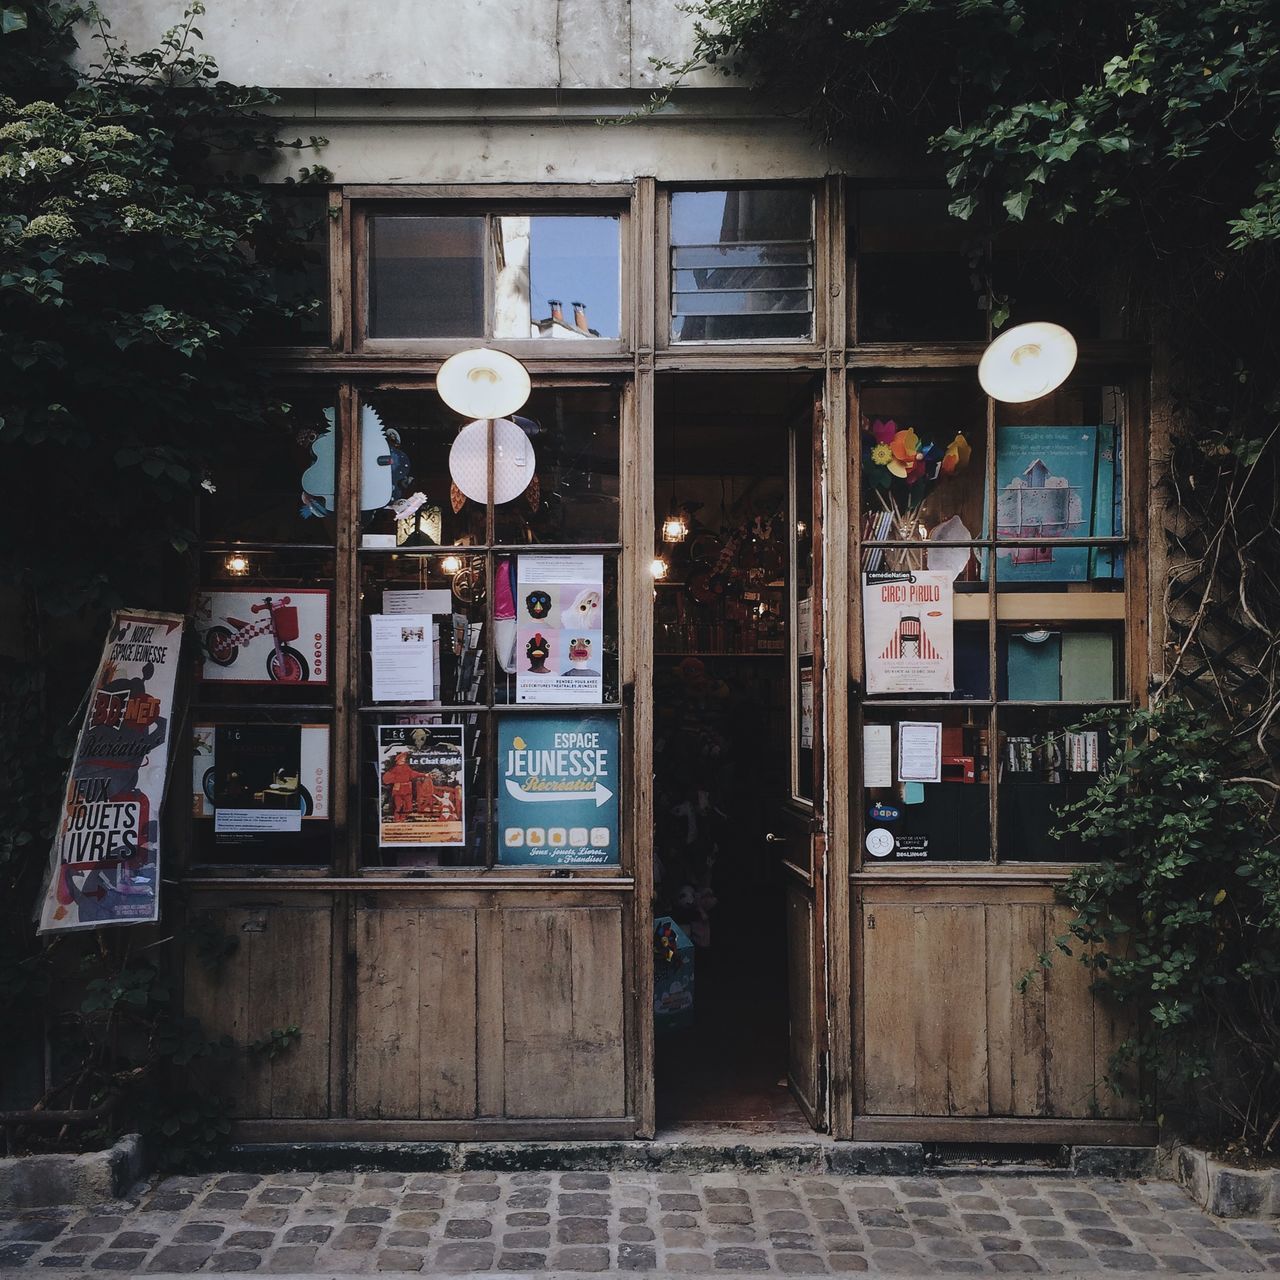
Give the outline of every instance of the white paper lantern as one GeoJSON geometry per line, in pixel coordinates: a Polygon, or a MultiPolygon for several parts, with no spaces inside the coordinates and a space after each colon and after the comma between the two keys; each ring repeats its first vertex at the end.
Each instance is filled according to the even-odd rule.
{"type": "MultiPolygon", "coordinates": [[[[504,418],[493,420],[493,450],[494,502],[499,505],[513,500],[525,491],[534,477],[536,465],[535,452],[526,434],[516,423],[504,418]]],[[[486,503],[488,495],[489,420],[480,419],[466,424],[455,439],[449,455],[449,468],[452,480],[466,497],[479,503],[486,503]]]]}

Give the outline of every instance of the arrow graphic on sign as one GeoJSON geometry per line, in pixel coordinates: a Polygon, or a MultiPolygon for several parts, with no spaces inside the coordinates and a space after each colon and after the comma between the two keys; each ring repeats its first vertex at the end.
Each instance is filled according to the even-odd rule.
{"type": "Polygon", "coordinates": [[[530,792],[524,790],[514,782],[508,779],[505,784],[510,795],[522,802],[549,802],[556,801],[563,802],[594,799],[596,807],[601,807],[612,798],[613,792],[598,782],[591,791],[566,792],[530,792]]]}

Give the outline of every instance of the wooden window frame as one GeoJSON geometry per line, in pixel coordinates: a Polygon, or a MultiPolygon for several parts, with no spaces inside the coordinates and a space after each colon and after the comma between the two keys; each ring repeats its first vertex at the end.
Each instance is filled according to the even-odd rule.
{"type": "Polygon", "coordinates": [[[538,191],[522,187],[347,187],[343,194],[351,228],[344,264],[350,282],[348,308],[351,352],[367,357],[440,358],[481,345],[502,350],[527,362],[567,365],[625,356],[634,348],[630,312],[626,301],[633,289],[634,261],[629,249],[632,239],[630,201],[632,187],[551,187],[538,191]],[[569,340],[492,337],[492,264],[487,250],[484,262],[484,334],[467,337],[383,338],[368,335],[368,218],[391,212],[400,216],[493,218],[501,216],[583,216],[612,217],[618,219],[619,301],[619,338],[581,342],[569,340]]]}
{"type": "Polygon", "coordinates": [[[658,193],[655,264],[656,284],[655,294],[662,311],[658,314],[655,338],[658,351],[675,357],[690,356],[687,367],[699,367],[698,354],[703,355],[711,368],[719,356],[752,358],[815,355],[826,347],[829,330],[825,297],[829,290],[831,256],[828,244],[830,214],[827,184],[810,180],[775,180],[769,181],[718,183],[711,182],[665,183],[658,193]],[[813,305],[811,335],[805,339],[706,339],[682,340],[673,338],[671,316],[672,277],[671,262],[671,195],[684,192],[711,192],[759,189],[807,190],[811,198],[813,249],[813,305]]]}

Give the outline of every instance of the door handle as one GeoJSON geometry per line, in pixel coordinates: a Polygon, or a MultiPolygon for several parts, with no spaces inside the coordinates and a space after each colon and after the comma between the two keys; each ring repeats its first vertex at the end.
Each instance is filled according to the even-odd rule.
{"type": "Polygon", "coordinates": [[[784,835],[780,835],[773,832],[768,832],[764,835],[767,843],[786,843],[788,838],[784,835]]]}

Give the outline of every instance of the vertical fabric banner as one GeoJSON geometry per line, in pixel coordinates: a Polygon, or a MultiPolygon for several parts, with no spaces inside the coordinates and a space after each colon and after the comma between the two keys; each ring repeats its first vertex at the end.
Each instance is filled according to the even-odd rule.
{"type": "Polygon", "coordinates": [[[172,613],[115,612],[71,765],[41,904],[39,933],[52,933],[116,924],[151,923],[158,919],[160,809],[165,787],[174,692],[180,658],[183,618],[172,613]]]}

